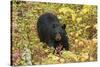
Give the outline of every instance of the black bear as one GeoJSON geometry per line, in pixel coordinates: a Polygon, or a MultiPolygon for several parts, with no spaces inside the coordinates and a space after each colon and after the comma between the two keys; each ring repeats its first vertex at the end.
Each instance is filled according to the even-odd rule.
{"type": "Polygon", "coordinates": [[[37,24],[37,29],[38,35],[40,39],[41,42],[45,43],[50,47],[54,47],[56,51],[56,53],[58,53],[64,48],[66,49],[64,50],[69,50],[69,46],[67,34],[65,30],[66,26],[64,23],[63,25],[61,24],[60,23],[57,17],[57,16],[51,13],[44,13],[46,14],[42,14],[39,18],[37,24]]]}

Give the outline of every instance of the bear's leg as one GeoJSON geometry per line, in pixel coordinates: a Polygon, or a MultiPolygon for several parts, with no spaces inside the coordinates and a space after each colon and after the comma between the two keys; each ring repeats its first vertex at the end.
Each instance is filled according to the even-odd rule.
{"type": "Polygon", "coordinates": [[[65,48],[65,50],[69,50],[69,44],[65,44],[64,43],[63,48],[65,48]]]}

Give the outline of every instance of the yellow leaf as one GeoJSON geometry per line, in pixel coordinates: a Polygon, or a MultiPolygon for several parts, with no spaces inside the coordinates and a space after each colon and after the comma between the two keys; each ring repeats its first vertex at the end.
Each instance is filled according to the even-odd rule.
{"type": "Polygon", "coordinates": [[[64,14],[68,12],[73,13],[74,13],[74,11],[68,7],[62,7],[64,8],[60,8],[59,11],[60,13],[64,13],[64,14]]]}
{"type": "Polygon", "coordinates": [[[79,40],[77,39],[75,39],[75,43],[78,44],[79,40]]]}
{"type": "Polygon", "coordinates": [[[88,53],[83,53],[81,59],[81,61],[86,61],[89,57],[88,53]]]}
{"type": "Polygon", "coordinates": [[[64,63],[62,62],[64,62],[66,61],[62,58],[61,57],[60,62],[64,63]]]}
{"type": "Polygon", "coordinates": [[[97,40],[98,39],[94,38],[93,37],[92,42],[96,44],[97,40]]]}
{"type": "Polygon", "coordinates": [[[59,9],[59,11],[60,13],[64,13],[65,15],[66,11],[66,8],[63,8],[59,9]]]}
{"type": "Polygon", "coordinates": [[[76,17],[76,16],[75,12],[74,15],[72,12],[72,20],[75,21],[76,17]]]}
{"type": "Polygon", "coordinates": [[[77,18],[76,20],[78,23],[81,22],[82,18],[80,17],[81,18],[77,18]]]}

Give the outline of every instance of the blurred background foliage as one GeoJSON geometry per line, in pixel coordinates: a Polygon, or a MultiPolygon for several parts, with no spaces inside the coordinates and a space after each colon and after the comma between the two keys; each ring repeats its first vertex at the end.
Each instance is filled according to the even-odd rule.
{"type": "Polygon", "coordinates": [[[12,12],[11,10],[12,16],[11,15],[12,21],[11,19],[12,27],[12,34],[11,32],[12,38],[12,48],[11,46],[12,52],[11,54],[12,58],[12,65],[28,65],[45,64],[51,64],[66,63],[77,62],[81,62],[96,61],[97,59],[97,6],[93,5],[89,5],[71,4],[66,4],[42,2],[34,2],[26,1],[28,2],[22,1],[15,1],[13,0],[11,6],[12,12]],[[42,43],[40,42],[37,34],[37,30],[36,26],[38,18],[42,14],[46,12],[50,12],[56,14],[62,24],[65,23],[67,27],[66,26],[66,31],[69,39],[70,49],[69,51],[64,51],[66,50],[61,51],[62,54],[60,55],[52,54],[54,49],[49,47],[45,48],[43,48],[44,43],[42,43]]]}

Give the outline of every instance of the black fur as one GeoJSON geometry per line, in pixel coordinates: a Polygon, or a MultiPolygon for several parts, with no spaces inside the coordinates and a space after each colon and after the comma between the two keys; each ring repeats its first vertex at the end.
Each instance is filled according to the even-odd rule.
{"type": "Polygon", "coordinates": [[[41,15],[38,20],[37,25],[38,36],[39,36],[41,42],[43,42],[47,44],[49,45],[47,46],[54,47],[56,50],[56,46],[57,48],[58,44],[61,44],[63,46],[62,49],[65,48],[67,50],[69,50],[69,46],[67,34],[65,30],[66,26],[65,24],[61,25],[63,24],[60,24],[58,19],[57,16],[53,15],[55,14],[50,13],[46,13],[42,15],[41,15]]]}

